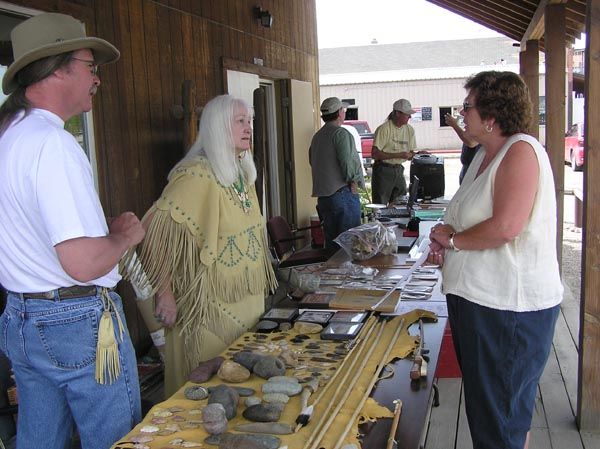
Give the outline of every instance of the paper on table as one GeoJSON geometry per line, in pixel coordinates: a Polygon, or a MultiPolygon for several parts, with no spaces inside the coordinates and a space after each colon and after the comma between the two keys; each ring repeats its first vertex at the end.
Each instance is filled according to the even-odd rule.
{"type": "MultiPolygon", "coordinates": [[[[424,248],[422,253],[420,256],[411,267],[406,275],[402,275],[405,277],[398,281],[394,290],[390,290],[380,301],[371,307],[372,310],[376,310],[379,305],[384,302],[391,293],[393,291],[400,288],[405,284],[412,274],[416,269],[423,265],[426,260],[429,253],[429,245],[427,244],[424,248]]],[[[402,300],[398,300],[394,313],[397,309],[402,300]]],[[[426,240],[429,241],[429,239],[426,240]]]]}

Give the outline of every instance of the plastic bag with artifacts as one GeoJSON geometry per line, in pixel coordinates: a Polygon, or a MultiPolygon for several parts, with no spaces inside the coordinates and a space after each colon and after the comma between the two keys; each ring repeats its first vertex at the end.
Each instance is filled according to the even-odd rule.
{"type": "Polygon", "coordinates": [[[371,258],[380,253],[387,254],[391,254],[397,250],[397,245],[395,233],[393,227],[389,229],[379,222],[368,223],[349,229],[338,236],[334,241],[341,247],[351,256],[353,260],[366,260],[371,258]]]}

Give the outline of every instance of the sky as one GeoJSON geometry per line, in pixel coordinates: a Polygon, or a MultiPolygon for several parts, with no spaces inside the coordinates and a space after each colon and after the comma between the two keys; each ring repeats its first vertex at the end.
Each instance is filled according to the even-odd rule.
{"type": "Polygon", "coordinates": [[[316,0],[318,32],[318,47],[322,48],[367,45],[375,38],[380,44],[480,38],[501,36],[500,34],[424,0],[316,0]]]}

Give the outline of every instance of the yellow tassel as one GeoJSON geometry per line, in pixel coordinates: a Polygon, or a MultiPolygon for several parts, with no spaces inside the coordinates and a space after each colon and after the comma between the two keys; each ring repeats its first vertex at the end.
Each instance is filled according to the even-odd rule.
{"type": "MultiPolygon", "coordinates": [[[[100,384],[111,384],[119,377],[121,370],[119,356],[119,350],[115,335],[115,331],[111,314],[112,300],[104,290],[102,295],[105,302],[105,309],[100,320],[98,331],[98,338],[96,354],[96,364],[95,379],[100,384]]],[[[117,311],[117,315],[121,339],[122,340],[123,331],[120,317],[117,311]]]]}

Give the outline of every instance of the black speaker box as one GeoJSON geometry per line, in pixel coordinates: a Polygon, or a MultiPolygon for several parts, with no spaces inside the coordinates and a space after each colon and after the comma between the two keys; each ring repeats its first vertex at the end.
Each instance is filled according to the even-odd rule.
{"type": "Polygon", "coordinates": [[[410,179],[412,184],[415,175],[419,180],[419,185],[417,198],[420,199],[428,200],[444,196],[445,186],[444,163],[443,158],[430,154],[416,154],[412,160],[410,168],[410,179]]]}

